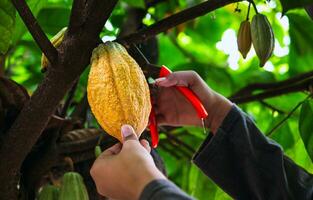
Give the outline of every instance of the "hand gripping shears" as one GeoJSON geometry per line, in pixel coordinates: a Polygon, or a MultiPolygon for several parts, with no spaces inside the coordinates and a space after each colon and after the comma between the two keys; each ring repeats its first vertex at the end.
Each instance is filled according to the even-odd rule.
{"type": "MultiPolygon", "coordinates": [[[[166,77],[173,72],[163,65],[160,67],[157,66],[149,63],[148,61],[138,48],[134,45],[131,45],[131,46],[128,50],[130,54],[137,62],[143,70],[146,75],[149,70],[149,73],[150,77],[155,78],[159,78],[166,77]]],[[[192,90],[187,87],[183,86],[174,86],[192,105],[196,111],[198,116],[202,121],[203,128],[204,126],[204,120],[208,115],[208,114],[205,108],[200,100],[197,96],[192,90]]],[[[158,146],[159,138],[158,127],[157,129],[158,124],[156,118],[155,110],[153,106],[153,102],[154,100],[152,96],[151,97],[151,101],[152,107],[149,118],[149,126],[151,137],[152,147],[155,148],[158,146]]]]}

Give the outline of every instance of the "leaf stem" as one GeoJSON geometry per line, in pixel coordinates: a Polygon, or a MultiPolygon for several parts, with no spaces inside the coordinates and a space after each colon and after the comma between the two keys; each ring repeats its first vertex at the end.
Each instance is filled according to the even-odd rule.
{"type": "Polygon", "coordinates": [[[307,100],[312,97],[311,93],[310,95],[308,95],[305,99],[300,102],[291,110],[287,116],[283,119],[275,126],[266,134],[266,136],[271,137],[277,129],[278,129],[285,123],[287,119],[289,119],[298,108],[307,100]]]}

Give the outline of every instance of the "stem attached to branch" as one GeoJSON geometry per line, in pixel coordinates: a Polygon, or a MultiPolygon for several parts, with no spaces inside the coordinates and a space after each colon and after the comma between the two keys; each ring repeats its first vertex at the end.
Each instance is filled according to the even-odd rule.
{"type": "Polygon", "coordinates": [[[291,110],[287,116],[283,119],[275,126],[266,134],[266,136],[271,137],[277,129],[279,129],[287,120],[288,119],[292,116],[295,111],[307,100],[312,97],[312,95],[308,95],[304,100],[300,102],[291,110]]]}
{"type": "Polygon", "coordinates": [[[11,0],[22,19],[31,34],[39,47],[41,50],[45,55],[51,64],[53,64],[57,61],[58,53],[56,49],[49,40],[39,25],[36,19],[32,13],[25,0],[11,0]]]}

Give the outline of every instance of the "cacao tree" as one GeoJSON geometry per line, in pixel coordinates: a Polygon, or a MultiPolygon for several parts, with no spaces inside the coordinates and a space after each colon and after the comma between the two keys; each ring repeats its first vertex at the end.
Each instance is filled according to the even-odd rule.
{"type": "MultiPolygon", "coordinates": [[[[89,199],[101,199],[89,174],[89,170],[95,158],[94,149],[98,144],[103,151],[118,141],[104,132],[93,117],[88,104],[86,92],[90,61],[92,50],[105,41],[109,40],[118,42],[129,49],[134,43],[152,64],[165,65],[173,70],[195,70],[212,88],[231,99],[252,117],[263,132],[282,146],[286,154],[298,164],[313,173],[313,99],[313,45],[313,0],[266,0],[207,0],[135,0],[0,0],[0,195],[0,199],[35,199],[38,194],[48,190],[57,194],[63,175],[71,171],[76,171],[82,176],[88,191],[89,199]],[[57,44],[52,38],[61,30],[66,30],[57,44]],[[258,16],[258,22],[253,22],[254,16],[258,16]],[[264,66],[259,68],[259,59],[264,66]],[[239,27],[243,23],[246,27],[239,27]]],[[[232,199],[190,163],[191,157],[206,136],[201,128],[191,127],[159,127],[160,137],[159,147],[151,153],[159,169],[184,190],[198,199],[232,199]]],[[[154,69],[143,70],[146,78],[155,73],[154,69]]],[[[149,139],[149,131],[145,131],[142,137],[149,139]]]]}

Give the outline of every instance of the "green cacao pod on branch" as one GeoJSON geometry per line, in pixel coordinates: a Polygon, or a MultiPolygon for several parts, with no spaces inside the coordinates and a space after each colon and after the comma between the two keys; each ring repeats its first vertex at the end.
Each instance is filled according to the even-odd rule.
{"type": "Polygon", "coordinates": [[[252,41],[251,38],[251,29],[250,22],[247,20],[246,20],[242,22],[239,29],[237,39],[238,50],[239,50],[243,57],[243,58],[247,58],[246,57],[251,48],[252,41]]]}
{"type": "MultiPolygon", "coordinates": [[[[67,30],[67,27],[65,27],[59,31],[55,36],[53,36],[51,40],[50,40],[53,45],[53,46],[57,48],[61,43],[63,40],[65,34],[67,30]]],[[[41,61],[41,71],[44,72],[46,71],[48,66],[49,62],[47,58],[44,54],[42,54],[41,61]]]]}
{"type": "Polygon", "coordinates": [[[83,178],[79,173],[75,172],[68,172],[63,175],[61,188],[60,191],[59,200],[89,200],[89,199],[86,187],[83,181],[83,178]]]}
{"type": "Polygon", "coordinates": [[[271,26],[268,20],[265,15],[260,14],[256,14],[253,18],[252,20],[251,27],[251,36],[253,45],[256,53],[260,61],[260,66],[263,67],[264,65],[268,60],[271,56],[274,48],[274,44],[275,40],[273,31],[271,26]]]}
{"type": "Polygon", "coordinates": [[[51,185],[47,185],[43,187],[40,192],[37,198],[39,200],[58,200],[59,196],[59,188],[56,186],[51,185]]]}

